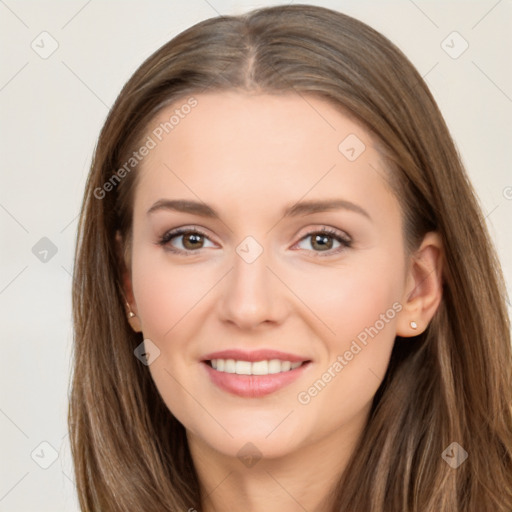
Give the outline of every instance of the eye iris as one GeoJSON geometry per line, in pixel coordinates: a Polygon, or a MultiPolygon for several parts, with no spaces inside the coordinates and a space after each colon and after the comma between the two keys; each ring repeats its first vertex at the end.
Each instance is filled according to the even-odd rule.
{"type": "Polygon", "coordinates": [[[188,233],[183,235],[183,246],[187,249],[193,249],[198,247],[200,246],[196,243],[194,245],[194,241],[195,242],[199,242],[200,245],[203,241],[203,235],[202,235],[195,233],[188,233]],[[188,247],[187,248],[187,243],[191,242],[192,240],[192,245],[188,247]]]}
{"type": "MultiPolygon", "coordinates": [[[[334,237],[328,233],[317,232],[308,236],[312,239],[312,247],[315,249],[320,249],[320,252],[326,252],[333,248],[334,237]]],[[[183,247],[187,250],[193,250],[201,247],[204,242],[204,235],[192,231],[185,232],[179,235],[182,239],[183,247]]]]}
{"type": "Polygon", "coordinates": [[[312,235],[313,239],[313,241],[312,245],[315,249],[315,244],[320,241],[321,245],[319,247],[323,250],[327,250],[331,249],[333,244],[333,240],[331,236],[330,235],[322,234],[314,234],[316,235],[312,235]],[[327,243],[328,240],[330,240],[330,243],[327,243]]]}

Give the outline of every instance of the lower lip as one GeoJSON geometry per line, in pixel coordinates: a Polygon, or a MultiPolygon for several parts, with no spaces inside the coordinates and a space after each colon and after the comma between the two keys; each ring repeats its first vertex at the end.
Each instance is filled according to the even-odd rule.
{"type": "Polygon", "coordinates": [[[254,398],[266,396],[279,390],[290,384],[302,375],[307,366],[311,363],[309,361],[295,369],[279,373],[260,376],[256,375],[240,375],[233,373],[221,372],[214,369],[206,362],[202,363],[209,375],[213,383],[226,392],[243,397],[254,398]]]}

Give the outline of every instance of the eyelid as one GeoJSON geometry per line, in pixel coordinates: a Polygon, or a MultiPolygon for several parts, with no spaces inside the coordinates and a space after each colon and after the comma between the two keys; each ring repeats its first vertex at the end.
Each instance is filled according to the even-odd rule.
{"type": "Polygon", "coordinates": [[[352,246],[352,238],[347,233],[335,228],[324,225],[318,228],[309,230],[304,234],[300,238],[292,247],[294,247],[304,240],[313,235],[318,234],[324,234],[336,240],[340,243],[340,247],[324,251],[317,251],[302,249],[299,250],[305,250],[310,253],[315,257],[326,257],[339,255],[341,253],[352,246]]]}
{"type": "Polygon", "coordinates": [[[173,239],[188,233],[198,234],[209,240],[213,243],[215,243],[208,234],[201,229],[196,226],[180,226],[182,227],[175,228],[168,230],[161,236],[157,242],[157,244],[163,246],[165,249],[175,253],[187,255],[191,255],[195,253],[199,253],[202,248],[194,251],[189,250],[185,250],[174,247],[170,245],[170,241],[173,239]]]}
{"type": "Polygon", "coordinates": [[[300,237],[299,241],[313,234],[320,233],[326,233],[334,237],[339,238],[348,243],[352,242],[352,238],[345,231],[325,225],[320,225],[320,227],[316,228],[309,229],[300,237]]]}
{"type": "MultiPolygon", "coordinates": [[[[347,233],[335,228],[324,225],[318,228],[310,229],[301,236],[297,242],[291,247],[294,247],[305,239],[315,234],[325,234],[330,237],[336,239],[341,245],[340,247],[326,251],[317,251],[302,249],[307,251],[315,256],[325,257],[335,255],[350,247],[352,243],[352,239],[347,233]]],[[[183,226],[171,229],[165,232],[159,239],[157,244],[162,246],[171,252],[184,255],[192,255],[195,253],[200,253],[202,248],[195,250],[185,250],[170,246],[169,242],[174,238],[181,236],[188,233],[194,233],[202,236],[215,243],[209,235],[196,226],[183,226]]]]}

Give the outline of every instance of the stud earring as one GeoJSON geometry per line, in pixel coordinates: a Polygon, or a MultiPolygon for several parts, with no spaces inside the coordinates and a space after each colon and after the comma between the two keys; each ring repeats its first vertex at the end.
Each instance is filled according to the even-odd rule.
{"type": "Polygon", "coordinates": [[[417,323],[415,321],[411,321],[410,323],[410,327],[413,329],[417,329],[418,327],[417,323]]]}
{"type": "Polygon", "coordinates": [[[133,310],[132,312],[130,306],[127,301],[126,304],[126,305],[128,309],[128,317],[130,318],[134,318],[136,316],[134,312],[133,314],[133,310]]]}

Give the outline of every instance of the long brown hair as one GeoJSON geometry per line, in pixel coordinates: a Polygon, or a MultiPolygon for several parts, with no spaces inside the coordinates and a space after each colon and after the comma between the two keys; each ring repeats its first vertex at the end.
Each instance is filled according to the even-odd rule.
{"type": "Polygon", "coordinates": [[[69,425],[79,501],[83,511],[168,511],[201,510],[200,488],[182,425],[172,415],[160,397],[147,368],[132,354],[143,338],[128,327],[121,283],[121,258],[115,242],[117,232],[128,242],[124,252],[129,255],[133,194],[138,166],[119,171],[147,134],[151,121],[166,105],[184,102],[200,93],[231,89],[320,96],[354,116],[376,137],[404,215],[407,246],[412,250],[429,230],[439,232],[444,246],[443,300],[427,330],[416,338],[396,339],[388,371],[374,399],[368,423],[333,496],[334,511],[367,512],[503,512],[512,510],[512,361],[509,320],[506,312],[504,280],[476,198],[446,125],[427,86],[403,53],[382,35],[360,21],[328,9],[304,5],[264,8],[241,16],[224,16],[206,20],[184,31],[149,57],[128,81],[113,106],[101,132],[92,163],[79,222],[73,282],[74,363],[69,412],[69,425]],[[445,462],[442,452],[456,441],[469,455],[456,469],[445,462]]]}

